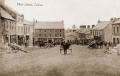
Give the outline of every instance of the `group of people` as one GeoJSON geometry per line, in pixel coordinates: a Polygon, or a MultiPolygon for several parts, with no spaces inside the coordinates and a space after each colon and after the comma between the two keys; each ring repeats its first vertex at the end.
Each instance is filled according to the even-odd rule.
{"type": "Polygon", "coordinates": [[[61,43],[61,47],[60,52],[61,54],[61,50],[64,50],[64,54],[67,54],[67,50],[69,49],[71,45],[69,41],[67,42],[65,42],[65,41],[61,43]]]}
{"type": "Polygon", "coordinates": [[[53,47],[57,45],[55,42],[48,43],[48,42],[39,41],[38,44],[40,48],[42,47],[46,48],[51,47],[53,47]]]}
{"type": "Polygon", "coordinates": [[[114,45],[110,42],[109,42],[105,44],[106,49],[105,50],[106,55],[107,54],[111,54],[111,50],[110,52],[111,48],[113,48],[115,46],[116,48],[117,54],[120,55],[120,44],[116,45],[116,46],[114,45]]]}

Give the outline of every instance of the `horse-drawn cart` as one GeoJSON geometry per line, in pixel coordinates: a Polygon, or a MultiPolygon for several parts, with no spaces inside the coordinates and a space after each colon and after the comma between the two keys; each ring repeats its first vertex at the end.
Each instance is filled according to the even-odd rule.
{"type": "Polygon", "coordinates": [[[62,54],[64,52],[65,55],[65,51],[67,53],[72,53],[72,46],[69,44],[64,44],[66,45],[61,45],[60,48],[60,54],[62,54]],[[63,51],[63,52],[62,53],[62,51],[63,51]]]}

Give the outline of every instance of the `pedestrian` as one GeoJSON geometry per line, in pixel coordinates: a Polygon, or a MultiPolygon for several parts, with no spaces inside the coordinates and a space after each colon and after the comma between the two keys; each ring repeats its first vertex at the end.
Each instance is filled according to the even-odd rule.
{"type": "Polygon", "coordinates": [[[120,55],[120,44],[118,44],[117,53],[117,55],[120,55]]]}
{"type": "Polygon", "coordinates": [[[67,54],[68,45],[69,44],[65,43],[63,45],[64,50],[64,54],[67,54]]]}
{"type": "Polygon", "coordinates": [[[6,42],[5,47],[7,53],[11,53],[10,46],[9,48],[9,43],[7,43],[6,42]]]}
{"type": "MultiPolygon", "coordinates": [[[[61,43],[61,48],[63,48],[64,52],[64,54],[67,54],[66,50],[67,52],[67,46],[65,42],[65,41],[61,43]]],[[[61,50],[60,49],[60,51],[61,51],[61,50]]]]}
{"type": "Polygon", "coordinates": [[[106,43],[106,46],[105,53],[109,54],[109,43],[106,43]]]}

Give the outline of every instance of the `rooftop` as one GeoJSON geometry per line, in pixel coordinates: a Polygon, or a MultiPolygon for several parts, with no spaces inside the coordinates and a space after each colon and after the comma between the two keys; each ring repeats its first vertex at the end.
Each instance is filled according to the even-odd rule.
{"type": "Polygon", "coordinates": [[[2,17],[7,19],[14,20],[15,20],[8,12],[1,8],[1,11],[0,12],[2,17]]]}
{"type": "Polygon", "coordinates": [[[101,30],[105,28],[107,26],[113,22],[110,21],[102,21],[100,22],[92,29],[97,30],[101,30]]]}
{"type": "Polygon", "coordinates": [[[93,28],[82,28],[76,31],[79,33],[82,33],[87,34],[91,32],[89,31],[93,28]]]}
{"type": "Polygon", "coordinates": [[[42,21],[38,21],[40,22],[36,22],[35,25],[35,29],[64,29],[64,21],[58,21],[52,22],[42,21]]]}
{"type": "Polygon", "coordinates": [[[120,24],[120,20],[119,20],[115,22],[113,23],[115,24],[120,24]]]}
{"type": "Polygon", "coordinates": [[[9,13],[12,17],[16,18],[16,15],[20,15],[21,14],[17,12],[17,11],[10,7],[4,4],[0,4],[1,9],[2,8],[9,13]]]}
{"type": "Polygon", "coordinates": [[[33,25],[33,22],[32,21],[24,20],[24,24],[29,25],[33,25]]]}

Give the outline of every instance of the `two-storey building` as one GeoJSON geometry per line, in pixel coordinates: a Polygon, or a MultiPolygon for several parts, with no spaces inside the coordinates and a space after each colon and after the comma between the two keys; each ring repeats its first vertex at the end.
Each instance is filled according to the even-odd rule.
{"type": "Polygon", "coordinates": [[[24,21],[24,31],[23,29],[24,33],[24,42],[25,42],[27,46],[33,46],[33,22],[25,20],[24,21]]]}
{"type": "Polygon", "coordinates": [[[99,21],[95,27],[91,30],[91,34],[94,39],[97,40],[101,40],[107,42],[112,42],[112,22],[110,21],[99,21]]]}
{"type": "Polygon", "coordinates": [[[118,20],[114,22],[112,26],[113,30],[112,28],[113,33],[112,31],[113,34],[113,38],[112,36],[113,42],[115,45],[120,43],[120,20],[118,20]]]}
{"type": "Polygon", "coordinates": [[[61,43],[63,40],[64,42],[64,36],[65,38],[64,33],[64,23],[65,22],[61,21],[56,22],[58,21],[54,22],[44,22],[40,21],[42,22],[38,21],[40,22],[35,23],[34,29],[35,27],[34,34],[34,42],[42,41],[45,42],[52,43],[50,42],[61,43]]]}
{"type": "Polygon", "coordinates": [[[9,42],[10,43],[15,41],[14,37],[13,36],[15,35],[16,31],[16,23],[15,19],[11,16],[7,10],[3,8],[5,6],[1,5],[0,9],[1,23],[1,27],[2,31],[1,29],[4,41],[5,42],[9,42]]]}
{"type": "Polygon", "coordinates": [[[91,28],[81,28],[83,29],[79,29],[77,32],[79,39],[78,39],[80,44],[85,45],[90,43],[92,38],[91,37],[91,33],[90,32],[91,28]]]}

